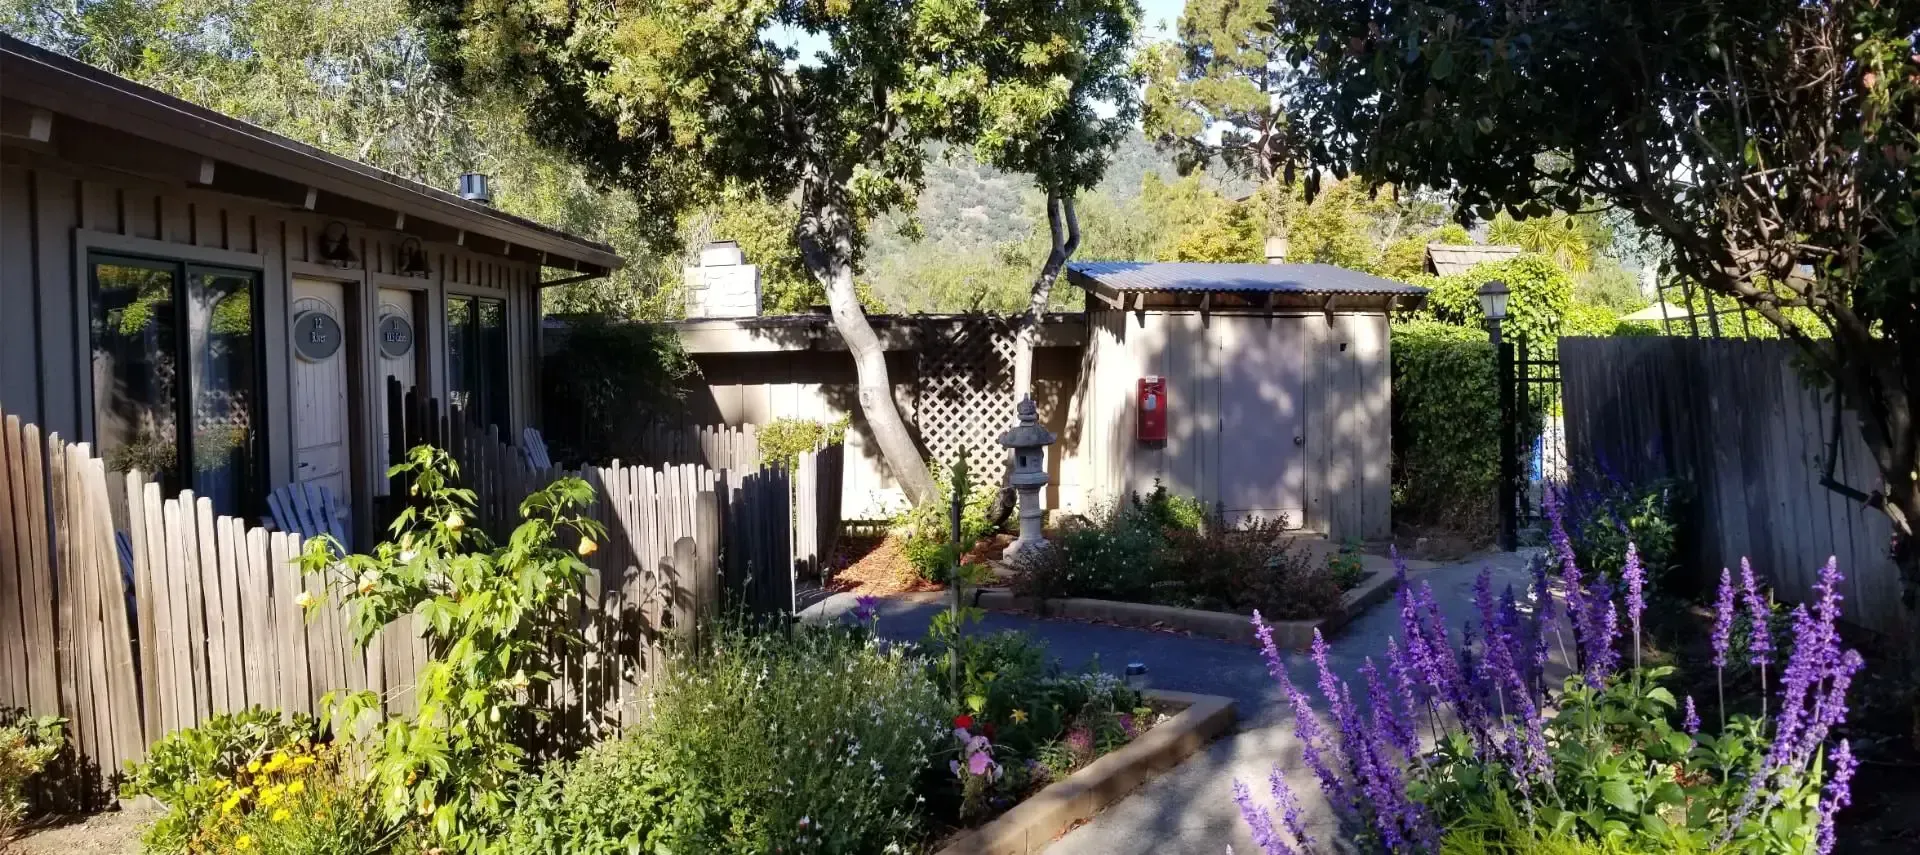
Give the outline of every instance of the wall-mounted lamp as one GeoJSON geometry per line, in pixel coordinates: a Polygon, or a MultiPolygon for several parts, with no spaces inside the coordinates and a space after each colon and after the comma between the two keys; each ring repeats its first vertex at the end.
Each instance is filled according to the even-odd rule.
{"type": "Polygon", "coordinates": [[[418,238],[408,237],[398,247],[396,253],[396,271],[399,275],[423,278],[427,278],[430,274],[427,256],[418,238]]]}
{"type": "Polygon", "coordinates": [[[355,267],[359,260],[350,247],[347,225],[339,221],[331,221],[324,227],[319,240],[319,254],[321,259],[334,266],[342,269],[355,267]]]}

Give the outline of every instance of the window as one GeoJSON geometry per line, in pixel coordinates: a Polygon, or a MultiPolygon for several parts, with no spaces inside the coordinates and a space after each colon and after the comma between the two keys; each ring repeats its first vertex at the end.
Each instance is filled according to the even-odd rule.
{"type": "Polygon", "coordinates": [[[449,295],[447,299],[447,333],[451,403],[466,412],[470,420],[497,426],[503,434],[511,430],[505,302],[497,299],[449,295]]]}
{"type": "Polygon", "coordinates": [[[264,470],[259,438],[261,362],[256,272],[162,260],[95,254],[89,257],[92,298],[91,325],[96,447],[112,471],[143,470],[170,492],[189,488],[210,499],[218,513],[245,516],[258,509],[264,470]]]}

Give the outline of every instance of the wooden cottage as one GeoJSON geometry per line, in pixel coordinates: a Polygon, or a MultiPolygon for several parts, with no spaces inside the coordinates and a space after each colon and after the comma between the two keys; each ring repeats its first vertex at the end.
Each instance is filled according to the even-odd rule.
{"type": "Polygon", "coordinates": [[[338,494],[363,540],[374,496],[385,488],[386,378],[394,378],[516,435],[538,414],[539,288],[606,275],[622,263],[611,248],[493,209],[479,179],[460,196],[327,153],[0,34],[0,406],[69,439],[90,442],[111,467],[155,472],[168,490],[191,488],[226,514],[257,517],[268,491],[292,483],[317,483],[338,494]]]}
{"type": "Polygon", "coordinates": [[[1171,491],[1214,502],[1230,517],[1286,515],[1292,525],[1338,538],[1386,538],[1391,530],[1389,313],[1425,301],[1425,289],[1330,265],[1086,262],[1069,265],[1069,280],[1088,291],[1088,328],[1078,409],[1081,488],[1091,495],[1115,496],[1164,484],[1171,491]]]}

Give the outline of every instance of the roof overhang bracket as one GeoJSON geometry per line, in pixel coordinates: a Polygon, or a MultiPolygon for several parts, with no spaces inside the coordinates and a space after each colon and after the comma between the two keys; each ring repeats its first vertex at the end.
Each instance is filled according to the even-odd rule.
{"type": "Polygon", "coordinates": [[[1270,318],[1275,314],[1275,309],[1277,300],[1275,292],[1271,291],[1266,291],[1263,297],[1263,309],[1270,318]]]}
{"type": "Polygon", "coordinates": [[[1337,299],[1337,295],[1329,294],[1326,298],[1323,304],[1322,309],[1326,322],[1329,328],[1334,327],[1334,315],[1337,299]]]}

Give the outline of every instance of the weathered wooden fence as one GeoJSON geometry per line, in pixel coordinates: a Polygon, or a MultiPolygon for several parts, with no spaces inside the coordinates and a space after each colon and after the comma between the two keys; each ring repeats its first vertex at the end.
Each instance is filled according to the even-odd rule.
{"type": "Polygon", "coordinates": [[[1607,473],[1631,483],[1672,476],[1685,478],[1694,490],[1695,565],[1706,568],[1735,567],[1744,555],[1788,598],[1808,599],[1818,568],[1835,555],[1847,575],[1846,618],[1861,626],[1893,636],[1905,632],[1897,571],[1887,552],[1891,525],[1882,514],[1821,485],[1830,457],[1835,481],[1868,490],[1880,481],[1851,412],[1842,411],[1836,428],[1833,392],[1808,386],[1791,344],[1775,341],[1710,340],[1675,337],[1562,339],[1559,344],[1569,457],[1576,472],[1607,473]]]}
{"type": "MultiPolygon", "coordinates": [[[[210,501],[187,490],[171,498],[139,473],[111,474],[86,445],[70,445],[8,415],[0,442],[0,704],[69,718],[77,750],[109,774],[144,756],[146,746],[167,732],[254,705],[318,713],[323,696],[334,690],[373,690],[394,713],[413,711],[412,683],[430,653],[416,617],[390,623],[364,650],[351,638],[352,614],[294,562],[304,545],[298,536],[213,513],[210,501]],[[124,480],[125,492],[109,492],[109,479],[124,480]],[[321,604],[302,609],[301,594],[310,594],[321,604]]],[[[790,474],[783,469],[743,470],[737,475],[694,464],[535,469],[516,448],[456,417],[441,418],[428,401],[414,401],[418,423],[405,436],[443,441],[461,466],[461,482],[476,492],[475,526],[503,538],[519,520],[518,505],[526,495],[562,475],[579,475],[600,497],[587,512],[608,528],[606,542],[590,555],[578,627],[588,643],[579,658],[563,667],[554,687],[573,724],[591,736],[631,720],[645,682],[670,646],[698,632],[706,615],[728,600],[766,614],[791,610],[795,567],[818,556],[795,554],[794,520],[805,520],[816,550],[838,523],[833,509],[794,508],[790,474]]],[[[810,454],[804,477],[813,485],[827,478],[810,454]]],[[[406,482],[389,485],[397,501],[405,502],[406,482]]]]}

